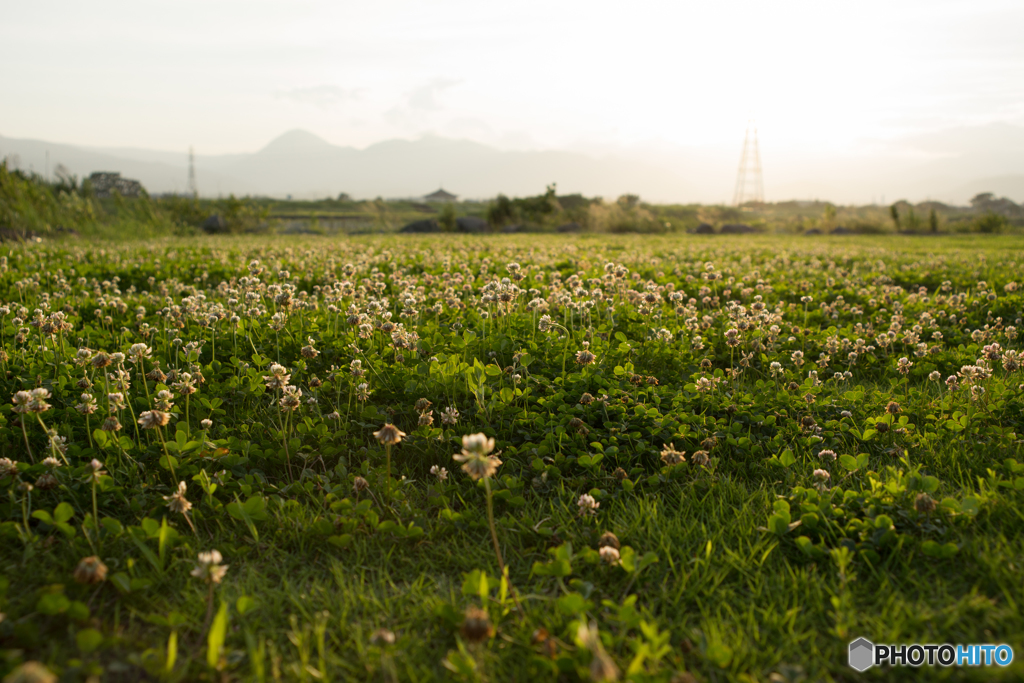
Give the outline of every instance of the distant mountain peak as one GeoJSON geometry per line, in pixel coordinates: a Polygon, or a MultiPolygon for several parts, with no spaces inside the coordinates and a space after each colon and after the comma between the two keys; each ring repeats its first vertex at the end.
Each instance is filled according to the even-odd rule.
{"type": "Polygon", "coordinates": [[[298,151],[305,151],[333,147],[330,143],[314,134],[302,129],[293,129],[275,138],[257,153],[262,154],[269,153],[273,154],[288,153],[298,151]]]}

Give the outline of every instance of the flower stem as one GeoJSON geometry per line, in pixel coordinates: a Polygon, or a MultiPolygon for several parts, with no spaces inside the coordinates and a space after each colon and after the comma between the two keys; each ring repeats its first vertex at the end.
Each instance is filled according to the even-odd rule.
{"type": "Polygon", "coordinates": [[[173,463],[171,457],[168,452],[165,440],[162,433],[162,428],[158,427],[157,426],[156,430],[160,439],[166,459],[167,459],[168,466],[172,474],[172,480],[177,481],[176,474],[173,467],[173,463]]]}
{"type": "Polygon", "coordinates": [[[386,477],[385,488],[388,499],[390,500],[391,496],[391,444],[385,444],[386,458],[386,477]]]}
{"type": "Polygon", "coordinates": [[[55,458],[59,454],[67,466],[69,463],[63,453],[61,453],[57,450],[53,440],[50,436],[49,432],[38,413],[36,413],[37,419],[47,437],[50,446],[51,452],[55,458]]]}
{"type": "Polygon", "coordinates": [[[290,481],[293,482],[294,478],[292,471],[288,442],[288,438],[290,433],[290,413],[286,413],[284,420],[283,440],[286,456],[286,462],[290,481]]]}
{"type": "Polygon", "coordinates": [[[144,387],[146,394],[147,400],[147,404],[151,404],[152,400],[148,386],[148,380],[144,368],[144,361],[140,360],[138,368],[139,370],[140,380],[144,387]]]}
{"type": "Polygon", "coordinates": [[[204,620],[203,632],[207,631],[211,622],[213,613],[214,583],[210,581],[207,599],[207,611],[205,621],[204,620]]]}
{"type": "Polygon", "coordinates": [[[100,532],[98,517],[98,510],[96,490],[96,479],[94,475],[92,479],[92,493],[93,515],[94,526],[95,530],[97,543],[99,542],[100,532]]]}
{"type": "Polygon", "coordinates": [[[26,492],[22,499],[22,512],[24,531],[24,537],[26,540],[32,536],[32,531],[29,524],[30,492],[26,492]]]}
{"type": "Polygon", "coordinates": [[[489,477],[484,477],[484,481],[486,494],[487,512],[491,538],[498,563],[499,573],[504,573],[504,564],[500,548],[495,525],[493,511],[493,502],[491,488],[489,482],[489,477]]]}
{"type": "Polygon", "coordinates": [[[188,524],[198,539],[198,533],[196,528],[189,516],[187,512],[182,513],[188,524]]]}
{"type": "Polygon", "coordinates": [[[525,612],[519,600],[517,592],[512,583],[503,560],[497,535],[493,511],[493,501],[491,489],[489,481],[490,477],[483,477],[486,494],[488,520],[492,543],[496,554],[500,575],[504,577],[508,583],[509,591],[518,610],[521,620],[526,618],[525,612]]]}
{"type": "Polygon", "coordinates": [[[568,350],[570,338],[569,337],[568,330],[566,330],[566,340],[562,356],[562,371],[563,383],[565,380],[565,373],[566,359],[568,354],[568,350]]]}
{"type": "Polygon", "coordinates": [[[24,422],[25,420],[25,415],[23,412],[19,421],[20,422],[26,448],[30,460],[34,465],[34,458],[30,447],[26,429],[24,422]]]}

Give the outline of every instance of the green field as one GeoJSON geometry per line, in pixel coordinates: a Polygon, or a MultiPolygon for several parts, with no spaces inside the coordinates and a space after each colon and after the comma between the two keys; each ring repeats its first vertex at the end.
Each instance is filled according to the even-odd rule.
{"type": "Polygon", "coordinates": [[[910,234],[914,235],[1024,233],[1024,207],[988,192],[976,195],[967,206],[953,206],[930,200],[914,204],[901,199],[890,206],[837,206],[825,201],[791,201],[733,206],[690,204],[652,204],[630,193],[614,199],[559,193],[554,182],[536,196],[508,198],[502,195],[489,199],[442,203],[403,199],[354,199],[346,195],[318,200],[296,200],[265,197],[222,198],[174,196],[150,197],[143,191],[139,197],[98,196],[89,181],[66,175],[52,182],[36,174],[10,169],[5,158],[0,161],[0,241],[79,238],[114,241],[196,236],[202,234],[245,234],[265,237],[315,235],[332,237],[395,234],[415,222],[432,222],[436,232],[634,234],[663,235],[706,232],[730,232],[726,226],[756,233],[817,236],[834,232],[863,235],[910,234]],[[476,227],[464,230],[457,222],[465,218],[476,219],[476,227]]]}
{"type": "Polygon", "coordinates": [[[1016,237],[575,236],[571,239],[535,235],[464,237],[193,237],[134,243],[70,241],[4,246],[0,274],[0,679],[29,681],[25,662],[39,662],[63,681],[434,681],[694,681],[1021,680],[1024,676],[1024,499],[1021,246],[1016,237]],[[1019,654],[1011,666],[849,669],[846,644],[862,635],[875,643],[1006,643],[1019,654]]]}

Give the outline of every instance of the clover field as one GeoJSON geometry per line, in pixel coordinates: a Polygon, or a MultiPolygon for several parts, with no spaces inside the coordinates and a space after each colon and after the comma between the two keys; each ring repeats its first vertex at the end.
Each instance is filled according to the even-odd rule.
{"type": "Polygon", "coordinates": [[[847,644],[859,636],[880,643],[1008,643],[1024,656],[1024,460],[1022,456],[1024,251],[1014,238],[546,237],[446,238],[302,239],[206,238],[134,243],[44,243],[3,249],[0,272],[0,675],[19,681],[332,681],[538,680],[726,681],[979,680],[1021,680],[1024,668],[874,669],[861,676],[847,666],[847,644]]]}

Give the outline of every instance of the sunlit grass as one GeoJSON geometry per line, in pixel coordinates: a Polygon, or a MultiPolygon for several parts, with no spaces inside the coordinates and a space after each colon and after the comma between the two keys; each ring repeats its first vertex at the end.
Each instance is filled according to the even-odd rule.
{"type": "MultiPolygon", "coordinates": [[[[1011,238],[583,238],[168,240],[139,244],[43,244],[11,249],[0,264],[4,404],[0,415],[0,509],[0,673],[36,660],[69,679],[264,680],[583,680],[616,674],[631,680],[857,680],[846,664],[846,644],[860,636],[884,643],[1004,643],[1023,648],[1021,372],[1013,366],[1024,299],[1016,287],[1024,254],[1011,238]],[[478,482],[453,458],[477,432],[495,441],[472,458],[478,482]],[[102,579],[85,584],[76,566],[94,555],[108,568],[102,579]],[[48,390],[47,405],[11,402],[17,391],[48,390]],[[482,606],[491,628],[467,628],[466,609],[482,606]],[[620,554],[598,552],[605,531],[616,535],[620,554]],[[669,444],[684,455],[678,465],[660,456],[669,444]],[[212,549],[228,569],[210,575],[212,549]],[[398,440],[379,437],[387,423],[401,431],[398,440]],[[151,411],[172,413],[162,428],[151,411]],[[87,391],[99,409],[83,411],[87,391]],[[113,416],[121,430],[101,428],[113,416]],[[593,496],[592,515],[579,501],[593,496]]],[[[969,677],[964,670],[879,672],[878,680],[923,675],[969,677]]],[[[973,673],[1020,677],[1019,665],[973,673]]]]}

